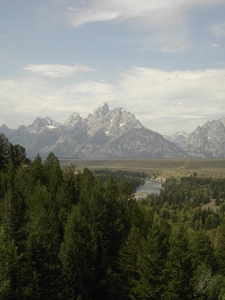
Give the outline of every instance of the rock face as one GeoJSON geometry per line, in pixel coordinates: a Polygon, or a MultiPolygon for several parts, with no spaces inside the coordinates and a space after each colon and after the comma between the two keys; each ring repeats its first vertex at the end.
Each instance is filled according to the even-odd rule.
{"type": "MultiPolygon", "coordinates": [[[[110,111],[107,103],[104,103],[86,118],[82,118],[76,113],[72,114],[65,123],[61,124],[54,121],[49,118],[37,118],[29,127],[21,126],[16,130],[12,131],[6,125],[3,129],[5,134],[13,144],[19,144],[26,148],[27,156],[34,157],[38,153],[43,157],[47,156],[49,152],[53,152],[59,157],[90,158],[146,158],[187,157],[187,154],[173,143],[164,138],[163,136],[144,127],[135,117],[132,113],[128,112],[123,108],[117,108],[110,111]]],[[[0,131],[3,126],[0,127],[0,131]]]]}
{"type": "Polygon", "coordinates": [[[177,132],[176,134],[169,136],[163,136],[167,139],[174,143],[179,147],[182,149],[187,145],[187,141],[189,136],[189,134],[183,131],[181,132],[177,132]]]}
{"type": "Polygon", "coordinates": [[[13,131],[13,130],[9,128],[4,124],[1,126],[0,127],[0,133],[2,133],[6,136],[9,136],[13,131]]]}
{"type": "Polygon", "coordinates": [[[187,145],[183,149],[188,152],[191,156],[200,157],[225,157],[225,117],[220,119],[206,122],[202,127],[198,126],[193,133],[190,134],[187,140],[187,145]]]}
{"type": "Polygon", "coordinates": [[[192,157],[225,157],[225,118],[221,118],[221,119],[209,121],[205,123],[202,127],[198,126],[191,134],[179,133],[179,132],[172,136],[166,137],[169,140],[173,142],[192,157]]]}

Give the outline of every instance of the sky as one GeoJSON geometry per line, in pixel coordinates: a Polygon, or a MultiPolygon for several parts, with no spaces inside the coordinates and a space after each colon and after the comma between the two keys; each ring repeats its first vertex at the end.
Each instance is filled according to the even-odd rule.
{"type": "Polygon", "coordinates": [[[192,132],[198,126],[208,121],[225,117],[225,0],[75,0],[0,0],[0,125],[5,124],[10,128],[17,128],[21,125],[29,126],[37,116],[43,118],[48,117],[63,124],[74,111],[85,118],[104,102],[108,103],[110,109],[122,107],[134,114],[144,126],[161,134],[171,135],[179,131],[192,132]]]}

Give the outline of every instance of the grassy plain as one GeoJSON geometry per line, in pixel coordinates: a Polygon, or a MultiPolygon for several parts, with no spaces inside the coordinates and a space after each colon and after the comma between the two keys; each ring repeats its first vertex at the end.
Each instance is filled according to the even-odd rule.
{"type": "Polygon", "coordinates": [[[198,176],[222,178],[225,178],[225,158],[186,158],[182,159],[103,159],[105,160],[97,159],[93,160],[77,159],[60,159],[60,164],[68,164],[72,163],[76,166],[77,170],[82,170],[85,166],[91,170],[96,169],[104,169],[106,168],[110,170],[127,170],[134,171],[145,172],[151,177],[155,174],[158,179],[164,179],[172,176],[177,177],[189,176],[194,174],[195,171],[198,176]]]}

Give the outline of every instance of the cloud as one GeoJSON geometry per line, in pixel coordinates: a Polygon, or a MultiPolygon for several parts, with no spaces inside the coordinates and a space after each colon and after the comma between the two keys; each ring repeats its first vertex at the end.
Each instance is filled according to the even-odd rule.
{"type": "Polygon", "coordinates": [[[210,47],[213,48],[218,48],[221,47],[217,44],[210,44],[210,47]]]}
{"type": "Polygon", "coordinates": [[[100,22],[112,20],[116,19],[120,14],[118,11],[112,11],[96,10],[76,11],[76,9],[71,9],[71,8],[68,10],[75,12],[70,18],[70,22],[72,23],[74,27],[78,27],[87,23],[96,22],[100,22]]]}
{"type": "Polygon", "coordinates": [[[69,7],[70,11],[70,21],[73,26],[76,27],[92,22],[101,22],[105,21],[114,20],[123,21],[129,19],[138,18],[143,19],[143,17],[150,22],[158,22],[159,20],[168,23],[168,18],[171,13],[176,12],[176,18],[171,18],[169,22],[176,23],[180,19],[179,15],[184,13],[184,11],[197,6],[203,7],[205,6],[214,5],[217,3],[223,3],[223,0],[208,0],[204,1],[200,0],[152,0],[116,0],[112,1],[108,0],[93,0],[82,6],[77,6],[78,9],[71,10],[71,6],[69,7]],[[167,21],[164,17],[166,13],[167,17],[167,21]],[[160,15],[163,15],[163,18],[160,18],[160,15]]]}
{"type": "Polygon", "coordinates": [[[171,47],[165,46],[160,49],[162,50],[160,51],[169,53],[173,52],[177,52],[187,50],[192,48],[191,46],[187,46],[171,47]]]}
{"type": "Polygon", "coordinates": [[[219,118],[224,116],[225,108],[225,89],[224,85],[225,69],[210,69],[190,71],[168,71],[157,69],[133,67],[120,74],[116,82],[112,83],[98,79],[94,80],[83,80],[67,85],[63,81],[55,86],[53,82],[46,77],[42,80],[37,78],[33,79],[28,78],[21,80],[14,80],[0,79],[0,109],[1,113],[0,120],[0,125],[4,123],[11,128],[16,128],[20,125],[29,125],[37,116],[44,117],[48,115],[56,121],[60,122],[64,122],[73,111],[78,112],[82,117],[86,117],[90,113],[103,102],[107,102],[111,109],[118,107],[123,107],[135,114],[138,119],[147,127],[162,134],[172,134],[179,130],[183,130],[189,132],[193,131],[198,125],[204,124],[207,120],[219,118]]]}
{"type": "Polygon", "coordinates": [[[30,72],[34,73],[45,76],[54,78],[55,77],[70,77],[74,76],[75,73],[80,72],[88,72],[94,70],[89,67],[81,64],[75,64],[74,66],[58,64],[43,64],[39,65],[31,64],[27,66],[22,69],[29,71],[32,71],[30,72]]]}
{"type": "Polygon", "coordinates": [[[187,121],[192,122],[193,119],[198,119],[200,125],[204,121],[218,116],[222,117],[225,111],[225,92],[224,81],[225,69],[217,70],[212,69],[189,71],[176,71],[168,72],[159,69],[137,68],[132,68],[121,75],[121,79],[118,88],[121,94],[121,100],[125,96],[128,107],[133,108],[137,115],[147,127],[155,129],[161,128],[161,132],[173,131],[171,120],[178,122],[182,125],[184,130],[188,131],[187,121]]]}
{"type": "Polygon", "coordinates": [[[208,31],[212,34],[217,38],[221,38],[225,36],[225,22],[219,22],[221,23],[217,23],[212,25],[208,27],[208,31]]]}

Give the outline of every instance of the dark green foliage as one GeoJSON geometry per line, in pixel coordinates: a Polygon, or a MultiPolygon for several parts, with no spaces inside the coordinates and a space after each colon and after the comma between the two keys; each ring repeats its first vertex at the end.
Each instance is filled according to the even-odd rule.
{"type": "Polygon", "coordinates": [[[172,232],[169,239],[169,247],[168,258],[166,262],[166,271],[167,282],[166,289],[162,298],[170,300],[189,299],[193,299],[193,290],[192,286],[191,281],[193,274],[193,269],[192,265],[191,254],[189,250],[189,243],[187,233],[182,225],[178,224],[172,228],[172,232]]]}
{"type": "Polygon", "coordinates": [[[12,145],[8,140],[3,133],[0,133],[0,171],[5,169],[10,160],[12,161],[14,166],[17,167],[22,165],[23,164],[30,164],[30,160],[27,158],[26,157],[26,153],[25,148],[19,145],[12,145]]]}
{"type": "Polygon", "coordinates": [[[65,234],[64,241],[61,246],[60,256],[62,264],[62,269],[65,285],[64,294],[66,297],[66,299],[77,299],[79,295],[83,299],[93,299],[95,278],[96,270],[97,266],[96,262],[97,250],[97,245],[93,235],[90,227],[86,221],[81,215],[78,208],[73,207],[72,211],[69,216],[65,228],[65,234]]]}
{"type": "MultiPolygon", "coordinates": [[[[115,170],[114,173],[114,175],[118,184],[122,184],[126,180],[129,184],[133,192],[137,189],[136,188],[145,183],[145,179],[149,176],[146,173],[142,172],[136,172],[120,170],[115,170]]],[[[93,170],[93,174],[99,177],[101,177],[104,182],[107,182],[110,176],[111,172],[107,169],[103,169],[98,170],[93,170]]]]}
{"type": "Polygon", "coordinates": [[[195,293],[195,296],[199,299],[209,299],[209,292],[211,288],[213,277],[216,272],[218,268],[215,252],[214,248],[207,234],[204,230],[200,230],[195,235],[191,246],[192,260],[194,272],[192,279],[195,293]]]}
{"type": "Polygon", "coordinates": [[[225,219],[223,219],[223,221],[219,227],[218,229],[217,240],[217,245],[216,249],[218,257],[220,267],[221,271],[221,272],[225,277],[225,219]]]}
{"type": "Polygon", "coordinates": [[[6,167],[8,162],[9,162],[10,158],[11,150],[11,145],[8,140],[3,133],[0,133],[0,170],[2,170],[6,167]]]}
{"type": "Polygon", "coordinates": [[[29,212],[29,233],[27,241],[27,248],[26,252],[28,265],[27,267],[30,274],[30,281],[28,285],[31,295],[34,292],[41,297],[37,299],[47,298],[48,299],[55,299],[58,297],[58,293],[60,273],[58,255],[60,246],[59,233],[59,226],[56,207],[47,188],[43,186],[37,186],[36,190],[29,200],[29,204],[28,208],[29,212]],[[36,291],[32,291],[34,287],[36,291]]]}
{"type": "Polygon", "coordinates": [[[136,271],[138,276],[133,278],[133,285],[130,296],[133,299],[160,299],[165,291],[166,287],[166,274],[165,270],[169,249],[169,245],[168,241],[170,234],[170,226],[163,221],[161,221],[156,217],[154,220],[152,225],[146,237],[146,238],[141,237],[140,244],[140,248],[138,252],[136,261],[137,269],[136,271]]]}
{"type": "Polygon", "coordinates": [[[31,188],[33,188],[38,184],[44,184],[45,182],[44,169],[42,164],[42,160],[39,154],[38,154],[31,165],[29,169],[28,178],[28,179],[30,183],[31,188]]]}
{"type": "Polygon", "coordinates": [[[160,195],[151,195],[137,202],[133,195],[134,185],[143,181],[144,174],[120,171],[115,173],[106,172],[95,176],[86,168],[77,174],[75,166],[71,165],[61,167],[56,156],[51,152],[43,163],[39,154],[30,165],[23,147],[11,145],[5,137],[1,134],[0,142],[0,299],[94,299],[98,300],[113,299],[163,299],[223,300],[225,293],[225,230],[224,215],[225,183],[224,179],[201,178],[194,176],[178,180],[174,178],[167,179],[160,195]],[[218,210],[206,208],[203,205],[214,199],[219,206],[218,210]]]}

